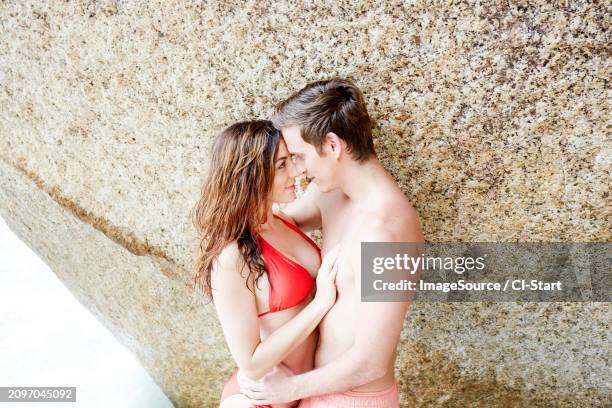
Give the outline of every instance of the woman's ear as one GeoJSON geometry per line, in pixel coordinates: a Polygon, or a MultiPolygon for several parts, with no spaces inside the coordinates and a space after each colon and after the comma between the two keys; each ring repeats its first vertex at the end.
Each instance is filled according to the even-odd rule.
{"type": "Polygon", "coordinates": [[[326,133],[326,145],[328,149],[328,153],[332,155],[334,158],[338,159],[340,156],[340,154],[344,148],[342,139],[339,136],[332,132],[326,133]]]}

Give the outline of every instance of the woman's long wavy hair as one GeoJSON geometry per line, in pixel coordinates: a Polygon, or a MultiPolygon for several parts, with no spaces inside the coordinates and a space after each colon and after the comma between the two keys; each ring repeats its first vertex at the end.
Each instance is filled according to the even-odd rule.
{"type": "Polygon", "coordinates": [[[196,274],[193,279],[196,287],[201,286],[205,295],[212,300],[211,275],[214,263],[224,247],[235,240],[248,268],[247,288],[252,275],[255,274],[255,284],[266,270],[257,240],[258,228],[265,221],[270,202],[275,169],[274,162],[281,135],[268,120],[257,120],[236,123],[223,130],[216,138],[213,145],[210,164],[207,175],[203,183],[201,197],[194,208],[193,221],[199,236],[199,252],[197,258],[196,274]]]}

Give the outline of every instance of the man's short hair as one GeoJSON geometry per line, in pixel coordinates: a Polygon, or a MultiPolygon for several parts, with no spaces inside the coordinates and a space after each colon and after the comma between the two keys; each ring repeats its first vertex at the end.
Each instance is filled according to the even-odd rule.
{"type": "Polygon", "coordinates": [[[310,83],[277,106],[276,111],[272,118],[273,125],[278,129],[291,126],[299,126],[303,140],[315,146],[320,155],[327,133],[332,132],[347,143],[347,150],[356,161],[362,161],[375,154],[372,136],[373,123],[367,111],[363,94],[355,84],[348,80],[339,78],[327,79],[310,83]]]}

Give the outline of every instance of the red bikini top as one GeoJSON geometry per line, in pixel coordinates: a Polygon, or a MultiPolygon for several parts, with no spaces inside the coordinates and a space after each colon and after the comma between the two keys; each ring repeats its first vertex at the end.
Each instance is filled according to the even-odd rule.
{"type": "MultiPolygon", "coordinates": [[[[306,268],[300,264],[292,260],[268,243],[260,234],[258,240],[261,246],[265,264],[268,270],[268,278],[270,287],[269,300],[269,311],[257,315],[260,317],[266,314],[291,308],[301,303],[310,293],[315,285],[314,280],[306,268]]],[[[300,235],[316,249],[319,256],[320,262],[322,262],[320,248],[306,234],[293,224],[274,214],[272,215],[284,222],[288,227],[295,231],[300,235]]]]}

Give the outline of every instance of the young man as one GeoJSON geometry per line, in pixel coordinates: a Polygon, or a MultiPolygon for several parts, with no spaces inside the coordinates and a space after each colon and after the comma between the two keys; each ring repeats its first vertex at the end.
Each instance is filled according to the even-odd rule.
{"type": "Polygon", "coordinates": [[[241,379],[241,391],[248,396],[253,404],[270,404],[303,399],[299,407],[399,407],[399,390],[394,374],[394,365],[399,338],[410,302],[361,302],[361,242],[425,242],[417,214],[391,175],[385,170],[377,159],[372,140],[372,124],[361,92],[350,80],[332,79],[311,83],[279,105],[272,122],[280,130],[299,171],[312,181],[300,198],[283,209],[304,230],[323,229],[322,253],[326,253],[339,243],[340,251],[336,281],[338,293],[336,303],[320,323],[320,338],[315,357],[315,370],[293,377],[279,371],[258,383],[241,379]]]}

